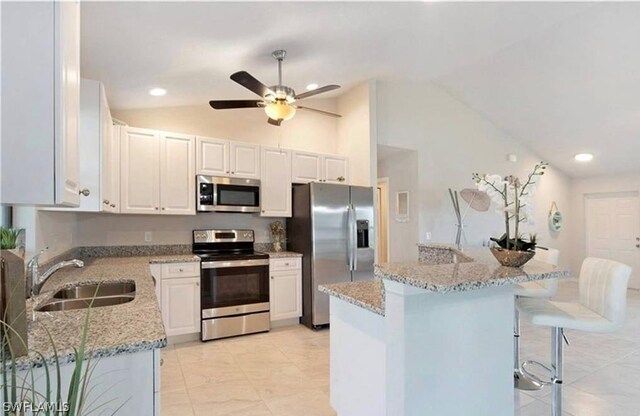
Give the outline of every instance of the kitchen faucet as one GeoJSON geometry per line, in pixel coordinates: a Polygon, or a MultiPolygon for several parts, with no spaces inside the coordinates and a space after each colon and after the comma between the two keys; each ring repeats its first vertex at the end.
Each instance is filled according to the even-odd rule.
{"type": "Polygon", "coordinates": [[[26,282],[27,286],[27,293],[29,293],[31,297],[39,295],[43,285],[55,272],[62,268],[69,266],[74,266],[78,268],[84,267],[84,262],[80,260],[76,259],[60,262],[54,265],[43,273],[42,275],[39,275],[39,266],[38,259],[48,248],[48,246],[30,259],[27,265],[27,278],[26,282]]]}

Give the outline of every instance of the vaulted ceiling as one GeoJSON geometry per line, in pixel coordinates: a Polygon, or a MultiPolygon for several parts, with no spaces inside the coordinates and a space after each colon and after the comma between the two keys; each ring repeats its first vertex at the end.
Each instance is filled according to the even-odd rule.
{"type": "Polygon", "coordinates": [[[512,136],[524,142],[550,162],[574,176],[640,170],[640,98],[640,47],[640,3],[451,3],[277,2],[237,3],[85,2],[82,6],[82,76],[104,81],[112,107],[119,109],[202,104],[213,98],[252,98],[250,93],[228,79],[231,73],[244,69],[269,85],[276,84],[277,70],[270,51],[284,47],[289,53],[284,66],[284,82],[301,92],[309,82],[343,84],[343,90],[370,78],[435,82],[512,136]],[[596,159],[589,165],[578,165],[572,158],[573,154],[585,151],[595,153],[596,159]],[[169,90],[165,97],[151,97],[146,92],[156,85],[169,90]]]}

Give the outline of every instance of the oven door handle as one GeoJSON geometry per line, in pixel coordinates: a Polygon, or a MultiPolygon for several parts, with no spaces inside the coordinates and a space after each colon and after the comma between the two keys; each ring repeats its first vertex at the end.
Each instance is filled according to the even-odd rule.
{"type": "Polygon", "coordinates": [[[232,268],[237,267],[265,266],[269,266],[269,259],[252,259],[248,260],[240,260],[218,261],[212,261],[202,262],[201,266],[203,270],[204,269],[232,268]]]}

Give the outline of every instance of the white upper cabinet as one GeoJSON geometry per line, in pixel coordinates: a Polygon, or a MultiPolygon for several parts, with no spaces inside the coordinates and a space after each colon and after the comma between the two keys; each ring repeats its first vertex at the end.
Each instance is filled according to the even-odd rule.
{"type": "Polygon", "coordinates": [[[216,139],[214,138],[196,137],[197,149],[196,153],[197,161],[197,174],[201,175],[220,176],[228,176],[230,173],[229,158],[229,149],[230,145],[228,140],[216,139]]]}
{"type": "Polygon", "coordinates": [[[322,178],[322,170],[323,166],[322,157],[320,154],[306,152],[292,151],[292,182],[297,183],[319,182],[322,178]]]}
{"type": "Polygon", "coordinates": [[[6,204],[51,205],[79,206],[80,177],[78,141],[78,130],[80,98],[80,6],[78,2],[51,2],[3,2],[1,19],[2,83],[2,148],[1,173],[0,200],[6,204]]]}
{"type": "Polygon", "coordinates": [[[120,193],[121,213],[142,214],[195,215],[195,179],[194,156],[195,137],[190,136],[129,127],[120,127],[121,164],[120,193]]]}
{"type": "Polygon", "coordinates": [[[308,152],[293,151],[292,156],[292,181],[296,183],[322,182],[349,184],[349,172],[348,159],[342,156],[321,154],[308,152]]]}
{"type": "Polygon", "coordinates": [[[254,179],[260,179],[260,146],[253,144],[237,142],[230,142],[230,175],[234,177],[254,179]]]}
{"type": "Polygon", "coordinates": [[[121,213],[148,214],[155,214],[159,212],[160,200],[160,134],[156,131],[138,128],[124,127],[120,129],[121,133],[120,143],[121,147],[121,213]]]}
{"type": "Polygon", "coordinates": [[[348,160],[346,157],[329,155],[323,155],[323,164],[324,182],[337,183],[349,183],[349,169],[348,160]]]}
{"type": "Polygon", "coordinates": [[[260,179],[260,146],[258,145],[213,138],[197,137],[197,146],[196,155],[197,165],[196,167],[198,175],[202,175],[256,179],[260,179]]]}
{"type": "Polygon", "coordinates": [[[292,213],[291,206],[291,151],[284,149],[262,147],[261,152],[261,216],[272,217],[290,217],[292,213]]]}
{"type": "Polygon", "coordinates": [[[195,171],[194,162],[195,154],[194,149],[195,141],[193,136],[165,133],[161,133],[160,171],[160,194],[162,214],[195,215],[195,171]]]}

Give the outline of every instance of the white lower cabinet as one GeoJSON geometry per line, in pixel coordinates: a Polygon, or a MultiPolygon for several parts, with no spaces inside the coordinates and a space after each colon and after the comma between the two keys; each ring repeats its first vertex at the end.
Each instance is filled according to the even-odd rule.
{"type": "Polygon", "coordinates": [[[151,272],[156,280],[156,291],[167,336],[171,336],[200,333],[200,286],[199,263],[194,262],[174,263],[159,265],[151,264],[151,272]]]}
{"type": "Polygon", "coordinates": [[[301,258],[297,257],[289,258],[274,258],[270,259],[270,317],[271,321],[275,321],[296,318],[302,316],[302,285],[301,258]]]}

